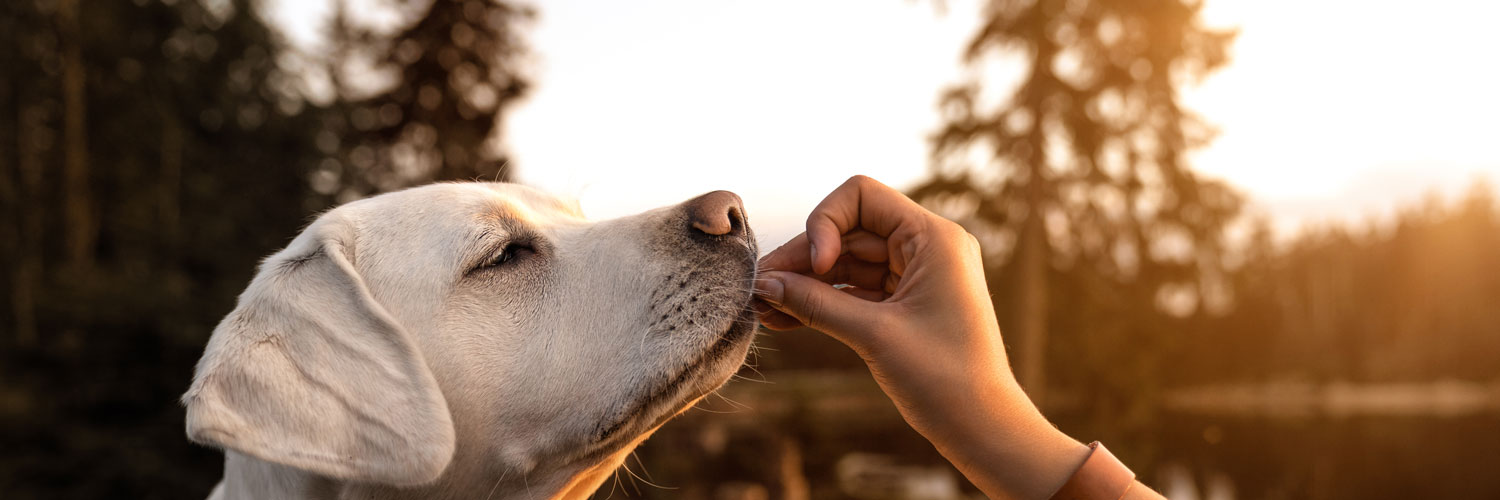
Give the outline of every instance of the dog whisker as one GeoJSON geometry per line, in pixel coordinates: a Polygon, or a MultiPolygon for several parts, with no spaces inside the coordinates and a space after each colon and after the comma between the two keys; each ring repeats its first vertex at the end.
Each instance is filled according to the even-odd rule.
{"type": "Polygon", "coordinates": [[[739,408],[746,410],[753,410],[753,407],[747,404],[734,400],[723,395],[721,391],[717,394],[720,398],[739,408]]]}
{"type": "Polygon", "coordinates": [[[644,463],[639,457],[638,452],[632,450],[630,457],[635,459],[640,466],[642,470],[642,474],[648,479],[655,481],[654,477],[652,477],[647,467],[644,463]]]}
{"type": "MultiPolygon", "coordinates": [[[[619,470],[618,468],[612,473],[613,479],[610,491],[604,500],[611,500],[616,489],[619,485],[619,470]]],[[[598,491],[596,491],[588,497],[593,498],[597,496],[598,491]]]]}
{"type": "Polygon", "coordinates": [[[775,383],[767,379],[763,373],[759,371],[756,367],[749,364],[744,364],[742,366],[752,371],[761,378],[757,379],[754,379],[737,374],[734,375],[734,377],[751,382],[767,384],[771,384],[775,383]]]}
{"type": "MultiPolygon", "coordinates": [[[[621,464],[625,471],[633,478],[653,487],[664,490],[674,490],[679,489],[676,487],[670,487],[657,484],[638,475],[628,467],[628,461],[621,464]]],[[[644,472],[645,467],[643,461],[642,463],[637,456],[637,462],[640,463],[644,472]]],[[[637,494],[640,494],[639,488],[637,488],[637,494]]]]}
{"type": "Polygon", "coordinates": [[[694,407],[694,409],[707,413],[714,414],[735,414],[740,412],[736,410],[730,411],[715,410],[703,407],[700,402],[700,405],[694,407]]]}
{"type": "Polygon", "coordinates": [[[494,494],[496,490],[501,483],[509,473],[511,469],[506,469],[496,481],[490,490],[488,495],[486,496],[486,500],[489,500],[494,494]]]}

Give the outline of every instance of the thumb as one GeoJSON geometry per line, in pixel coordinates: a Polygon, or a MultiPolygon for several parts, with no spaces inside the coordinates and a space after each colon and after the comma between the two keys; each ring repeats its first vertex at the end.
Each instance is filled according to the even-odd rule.
{"type": "Polygon", "coordinates": [[[758,278],[756,289],[761,300],[777,310],[787,314],[809,327],[824,332],[851,346],[856,345],[877,319],[877,303],[853,296],[819,280],[796,273],[776,271],[764,271],[758,278]]]}

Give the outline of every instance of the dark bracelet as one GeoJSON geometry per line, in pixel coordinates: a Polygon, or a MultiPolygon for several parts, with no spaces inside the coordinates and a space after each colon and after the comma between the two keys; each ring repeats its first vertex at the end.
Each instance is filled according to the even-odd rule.
{"type": "Polygon", "coordinates": [[[1100,442],[1096,441],[1089,444],[1091,452],[1084,462],[1072,475],[1056,494],[1051,497],[1052,500],[1118,500],[1124,497],[1135,481],[1135,474],[1111,453],[1100,442]]]}

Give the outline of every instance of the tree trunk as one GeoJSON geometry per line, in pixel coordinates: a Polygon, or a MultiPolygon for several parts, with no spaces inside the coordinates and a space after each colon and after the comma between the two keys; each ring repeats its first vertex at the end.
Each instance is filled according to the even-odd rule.
{"type": "Polygon", "coordinates": [[[183,127],[171,116],[164,116],[161,134],[158,204],[158,218],[162,239],[161,244],[166,255],[162,256],[163,260],[172,261],[177,257],[179,246],[180,197],[184,142],[183,127]]]}
{"type": "Polygon", "coordinates": [[[81,53],[81,30],[79,25],[77,0],[61,0],[58,4],[58,21],[63,44],[62,91],[64,113],[63,140],[63,200],[65,247],[65,256],[68,266],[75,270],[85,270],[92,267],[97,235],[89,186],[88,156],[86,120],[86,89],[85,70],[81,53]]]}
{"type": "Polygon", "coordinates": [[[18,253],[12,287],[12,306],[15,317],[15,333],[17,344],[24,346],[34,345],[38,339],[35,313],[36,309],[36,294],[40,288],[42,246],[40,240],[43,226],[41,202],[44,198],[41,193],[43,182],[42,162],[34,134],[42,125],[33,119],[32,107],[25,104],[25,99],[17,99],[16,136],[16,163],[18,183],[17,198],[20,209],[16,212],[18,235],[15,245],[18,253]]]}
{"type": "Polygon", "coordinates": [[[10,304],[15,340],[18,344],[27,345],[35,341],[35,326],[22,261],[26,249],[22,227],[26,211],[23,199],[21,156],[26,145],[22,143],[24,123],[20,110],[24,108],[16,97],[14,87],[7,75],[0,75],[0,114],[14,117],[14,121],[0,117],[0,213],[6,214],[3,230],[0,234],[0,259],[12,266],[7,274],[11,295],[10,304]]]}
{"type": "Polygon", "coordinates": [[[1042,408],[1046,394],[1046,370],[1048,291],[1047,273],[1049,264],[1047,236],[1040,204],[1033,204],[1028,211],[1018,242],[1016,260],[1017,283],[1015,292],[1016,338],[1020,347],[1017,361],[1019,382],[1036,405],[1042,408]]]}

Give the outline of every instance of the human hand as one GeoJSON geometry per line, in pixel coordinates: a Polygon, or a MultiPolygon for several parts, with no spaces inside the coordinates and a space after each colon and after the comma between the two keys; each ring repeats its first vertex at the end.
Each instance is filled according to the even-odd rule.
{"type": "Polygon", "coordinates": [[[763,257],[757,285],[761,323],[780,331],[805,325],[841,340],[863,358],[877,381],[910,425],[925,436],[976,485],[994,498],[1045,498],[1058,488],[1088,454],[1088,448],[1050,425],[1020,389],[1010,369],[988,290],[978,241],[957,224],[931,213],[900,193],[868,177],[856,176],[829,194],[808,217],[807,231],[763,257]]]}

